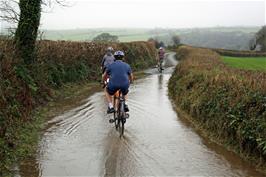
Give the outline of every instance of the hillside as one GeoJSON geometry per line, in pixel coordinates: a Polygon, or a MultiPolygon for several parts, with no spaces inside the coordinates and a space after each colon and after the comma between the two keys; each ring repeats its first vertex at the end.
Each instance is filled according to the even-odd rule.
{"type": "Polygon", "coordinates": [[[204,47],[219,48],[239,50],[249,50],[248,46],[249,40],[253,37],[254,33],[258,31],[260,27],[217,27],[213,28],[203,28],[181,29],[163,29],[159,28],[155,29],[130,29],[132,28],[124,29],[110,29],[106,28],[98,29],[86,29],[64,30],[45,30],[42,38],[52,40],[60,40],[83,41],[91,41],[93,38],[102,33],[105,32],[118,36],[121,42],[138,41],[145,41],[152,37],[162,41],[166,44],[171,44],[171,35],[175,34],[179,35],[182,43],[194,46],[204,47]]]}

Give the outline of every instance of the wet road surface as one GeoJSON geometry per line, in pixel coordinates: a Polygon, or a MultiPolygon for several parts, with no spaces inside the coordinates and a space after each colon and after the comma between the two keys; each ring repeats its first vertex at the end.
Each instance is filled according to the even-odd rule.
{"type": "MultiPolygon", "coordinates": [[[[127,120],[125,134],[124,138],[120,139],[118,134],[113,125],[108,123],[108,118],[112,118],[106,112],[107,105],[104,96],[102,92],[96,93],[85,100],[84,104],[50,120],[47,124],[47,128],[39,144],[39,151],[35,159],[20,166],[17,176],[110,176],[223,176],[242,177],[263,176],[256,172],[253,167],[244,162],[234,154],[202,138],[191,128],[189,123],[178,117],[168,97],[167,87],[167,83],[171,75],[173,68],[168,68],[160,75],[155,68],[147,71],[150,75],[142,79],[138,80],[131,86],[128,103],[130,111],[130,118],[127,120]]],[[[174,65],[176,62],[173,57],[174,54],[169,54],[166,66],[174,65]]]]}

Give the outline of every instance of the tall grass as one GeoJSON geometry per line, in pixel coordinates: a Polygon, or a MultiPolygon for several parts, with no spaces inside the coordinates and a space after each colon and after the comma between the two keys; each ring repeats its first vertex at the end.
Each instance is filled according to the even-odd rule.
{"type": "Polygon", "coordinates": [[[219,55],[211,50],[195,48],[183,46],[179,48],[177,52],[181,62],[176,68],[170,80],[169,85],[170,95],[178,106],[187,112],[197,124],[215,137],[215,138],[223,143],[234,147],[237,152],[250,159],[254,157],[256,164],[265,164],[266,158],[266,73],[257,71],[249,71],[227,67],[221,60],[219,55]]]}

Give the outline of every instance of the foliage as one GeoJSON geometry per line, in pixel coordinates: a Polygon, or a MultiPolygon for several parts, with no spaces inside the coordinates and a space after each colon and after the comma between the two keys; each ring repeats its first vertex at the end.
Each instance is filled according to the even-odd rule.
{"type": "Polygon", "coordinates": [[[20,131],[24,131],[24,127],[31,127],[35,122],[31,116],[32,112],[36,106],[47,103],[53,95],[52,90],[59,88],[65,84],[70,83],[92,81],[100,80],[101,73],[100,68],[100,63],[105,51],[106,47],[111,45],[116,50],[123,50],[126,55],[126,60],[132,67],[133,71],[149,67],[155,63],[156,49],[152,44],[145,42],[121,43],[97,43],[56,41],[37,41],[36,53],[37,59],[35,63],[27,65],[17,61],[14,49],[13,42],[8,40],[0,40],[0,117],[0,172],[8,167],[15,158],[22,158],[28,151],[24,148],[23,153],[16,153],[19,147],[25,145],[24,137],[27,136],[20,131]],[[21,134],[24,138],[17,136],[21,134]]]}
{"type": "Polygon", "coordinates": [[[264,26],[256,33],[255,38],[255,42],[253,47],[252,45],[252,49],[256,49],[256,46],[259,46],[260,47],[260,51],[266,52],[266,26],[264,26]]]}
{"type": "Polygon", "coordinates": [[[249,71],[236,69],[225,66],[221,60],[220,56],[216,53],[210,50],[182,46],[177,51],[181,62],[176,68],[169,82],[169,88],[170,94],[177,106],[178,105],[189,114],[195,122],[209,132],[220,141],[226,144],[229,144],[235,148],[237,152],[257,158],[256,164],[264,164],[266,160],[266,79],[266,72],[249,71]]]}
{"type": "Polygon", "coordinates": [[[159,48],[162,47],[164,47],[165,49],[166,46],[164,42],[162,41],[160,41],[159,44],[159,48]]]}
{"type": "Polygon", "coordinates": [[[165,47],[165,44],[161,41],[159,41],[159,40],[155,38],[156,39],[152,38],[149,38],[148,41],[149,42],[153,43],[158,50],[160,47],[165,47]]]}
{"type": "Polygon", "coordinates": [[[103,33],[99,35],[94,38],[93,39],[94,42],[119,42],[118,37],[119,36],[111,35],[108,33],[103,33]]]}
{"type": "Polygon", "coordinates": [[[172,38],[173,43],[173,47],[178,47],[176,46],[180,45],[181,41],[180,37],[177,35],[173,35],[172,38]]]}

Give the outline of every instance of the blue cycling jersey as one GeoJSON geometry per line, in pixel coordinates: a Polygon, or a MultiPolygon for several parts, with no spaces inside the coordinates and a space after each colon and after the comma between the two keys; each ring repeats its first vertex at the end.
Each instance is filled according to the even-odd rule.
{"type": "Polygon", "coordinates": [[[129,86],[129,76],[131,75],[132,71],[130,66],[126,63],[120,60],[116,60],[115,62],[108,66],[106,71],[109,76],[109,85],[111,85],[117,87],[122,87],[129,86]]]}

